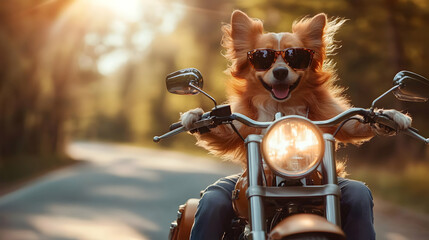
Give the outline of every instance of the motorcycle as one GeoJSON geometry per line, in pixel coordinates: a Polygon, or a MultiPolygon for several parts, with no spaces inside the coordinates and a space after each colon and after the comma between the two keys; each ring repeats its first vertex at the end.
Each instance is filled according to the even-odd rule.
{"type": "MultiPolygon", "coordinates": [[[[203,134],[220,125],[237,121],[250,127],[267,129],[262,135],[251,134],[244,141],[247,151],[247,168],[238,181],[232,195],[233,207],[237,217],[232,220],[230,229],[222,239],[319,239],[342,240],[347,238],[341,229],[339,200],[340,192],[337,179],[335,155],[335,135],[347,121],[354,119],[366,124],[375,124],[391,131],[398,131],[395,122],[381,112],[375,111],[375,106],[378,101],[392,91],[397,99],[404,101],[421,102],[427,101],[429,96],[429,80],[417,74],[407,71],[402,71],[396,74],[393,80],[393,87],[374,100],[370,108],[352,108],[324,121],[312,121],[305,117],[294,115],[284,116],[280,113],[276,114],[273,122],[259,122],[239,113],[232,113],[229,105],[217,105],[216,100],[202,90],[203,80],[201,73],[197,69],[189,68],[170,73],[165,80],[169,92],[183,95],[204,94],[214,102],[215,106],[212,110],[203,114],[201,120],[195,122],[191,128],[187,129],[179,123],[171,124],[170,131],[161,136],[156,136],[152,139],[157,142],[180,133],[188,131],[203,134]],[[334,134],[322,133],[320,128],[338,126],[334,134]]],[[[199,199],[189,199],[186,204],[180,206],[177,219],[171,224],[169,239],[189,239],[199,199]]],[[[429,145],[429,138],[422,137],[415,128],[409,128],[401,132],[429,145]]],[[[232,125],[233,130],[240,135],[237,129],[232,125]]]]}

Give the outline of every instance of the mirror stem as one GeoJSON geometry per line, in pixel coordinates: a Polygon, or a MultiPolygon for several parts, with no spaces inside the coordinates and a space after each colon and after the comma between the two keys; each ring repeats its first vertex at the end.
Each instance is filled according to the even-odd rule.
{"type": "Polygon", "coordinates": [[[217,103],[215,99],[201,89],[194,85],[193,85],[190,81],[189,86],[203,94],[209,98],[214,102],[215,108],[216,110],[217,106],[217,103]]]}
{"type": "Polygon", "coordinates": [[[396,85],[390,89],[377,98],[373,101],[370,109],[371,113],[373,113],[375,106],[376,102],[378,101],[386,95],[391,92],[400,87],[400,85],[396,85]]]}

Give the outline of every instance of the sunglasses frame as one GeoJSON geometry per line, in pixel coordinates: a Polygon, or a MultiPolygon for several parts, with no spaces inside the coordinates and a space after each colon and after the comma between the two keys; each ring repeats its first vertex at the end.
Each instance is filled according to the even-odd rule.
{"type": "Polygon", "coordinates": [[[285,54],[287,50],[296,49],[301,49],[306,51],[310,53],[310,58],[308,66],[304,68],[294,68],[292,67],[295,70],[303,70],[307,69],[311,65],[315,51],[307,48],[295,47],[297,48],[288,48],[281,50],[276,50],[267,48],[255,49],[248,52],[247,51],[247,56],[248,60],[253,67],[256,71],[265,71],[269,69],[270,69],[277,59],[280,54],[287,65],[291,67],[288,61],[287,61],[285,57],[286,56],[285,54]],[[265,50],[274,51],[275,55],[272,62],[268,68],[264,69],[257,69],[252,62],[254,52],[265,50]]]}

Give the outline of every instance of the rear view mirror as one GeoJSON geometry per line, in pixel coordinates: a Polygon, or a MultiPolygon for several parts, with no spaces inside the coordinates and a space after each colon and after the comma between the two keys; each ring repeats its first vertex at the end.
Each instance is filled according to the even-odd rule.
{"type": "Polygon", "coordinates": [[[184,69],[168,74],[166,80],[166,85],[169,92],[171,93],[183,95],[192,95],[196,94],[200,92],[195,88],[203,89],[203,78],[201,74],[197,69],[193,68],[184,69]]]}
{"type": "Polygon", "coordinates": [[[395,75],[393,82],[394,86],[398,86],[393,92],[397,99],[404,101],[417,102],[426,102],[429,97],[429,80],[415,73],[407,71],[401,71],[395,75]]]}

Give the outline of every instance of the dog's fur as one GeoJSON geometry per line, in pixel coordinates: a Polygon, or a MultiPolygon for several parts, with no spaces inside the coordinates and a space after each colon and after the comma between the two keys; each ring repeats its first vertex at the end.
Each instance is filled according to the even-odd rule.
{"type": "MultiPolygon", "coordinates": [[[[264,33],[263,24],[260,20],[250,18],[244,13],[238,10],[233,12],[231,19],[231,23],[223,26],[223,36],[222,45],[226,50],[225,57],[231,62],[228,71],[233,77],[228,83],[229,97],[229,103],[232,107],[233,112],[237,112],[259,121],[272,121],[276,112],[281,112],[287,115],[295,114],[305,116],[312,120],[325,120],[333,117],[351,107],[348,101],[344,98],[343,89],[335,85],[336,75],[333,62],[327,58],[337,47],[334,40],[334,34],[346,20],[338,18],[328,21],[327,16],[323,13],[310,18],[305,18],[295,22],[292,27],[292,33],[264,33]],[[316,51],[311,65],[307,70],[295,70],[288,66],[280,56],[268,71],[255,71],[247,59],[247,52],[259,48],[269,48],[279,50],[290,47],[304,47],[316,51]],[[267,85],[272,86],[279,81],[274,77],[273,70],[279,67],[287,68],[288,74],[284,80],[289,87],[300,80],[296,88],[288,94],[287,98],[283,100],[275,99],[272,93],[264,87],[262,81],[267,85]]],[[[229,126],[223,125],[215,128],[209,133],[201,135],[195,134],[198,140],[197,144],[205,148],[214,154],[228,159],[241,161],[245,165],[245,147],[242,140],[237,136],[229,126]]],[[[349,143],[358,143],[370,139],[374,134],[372,128],[357,121],[349,121],[336,136],[339,141],[349,143]]],[[[411,118],[395,110],[384,110],[384,113],[392,117],[402,129],[411,125],[411,118]]],[[[199,119],[202,113],[202,109],[195,109],[187,112],[181,116],[182,124],[188,127],[194,122],[199,119]]],[[[260,129],[248,127],[239,123],[235,123],[244,137],[250,134],[261,133],[260,129]]],[[[321,129],[325,132],[332,133],[336,127],[321,129]]]]}

